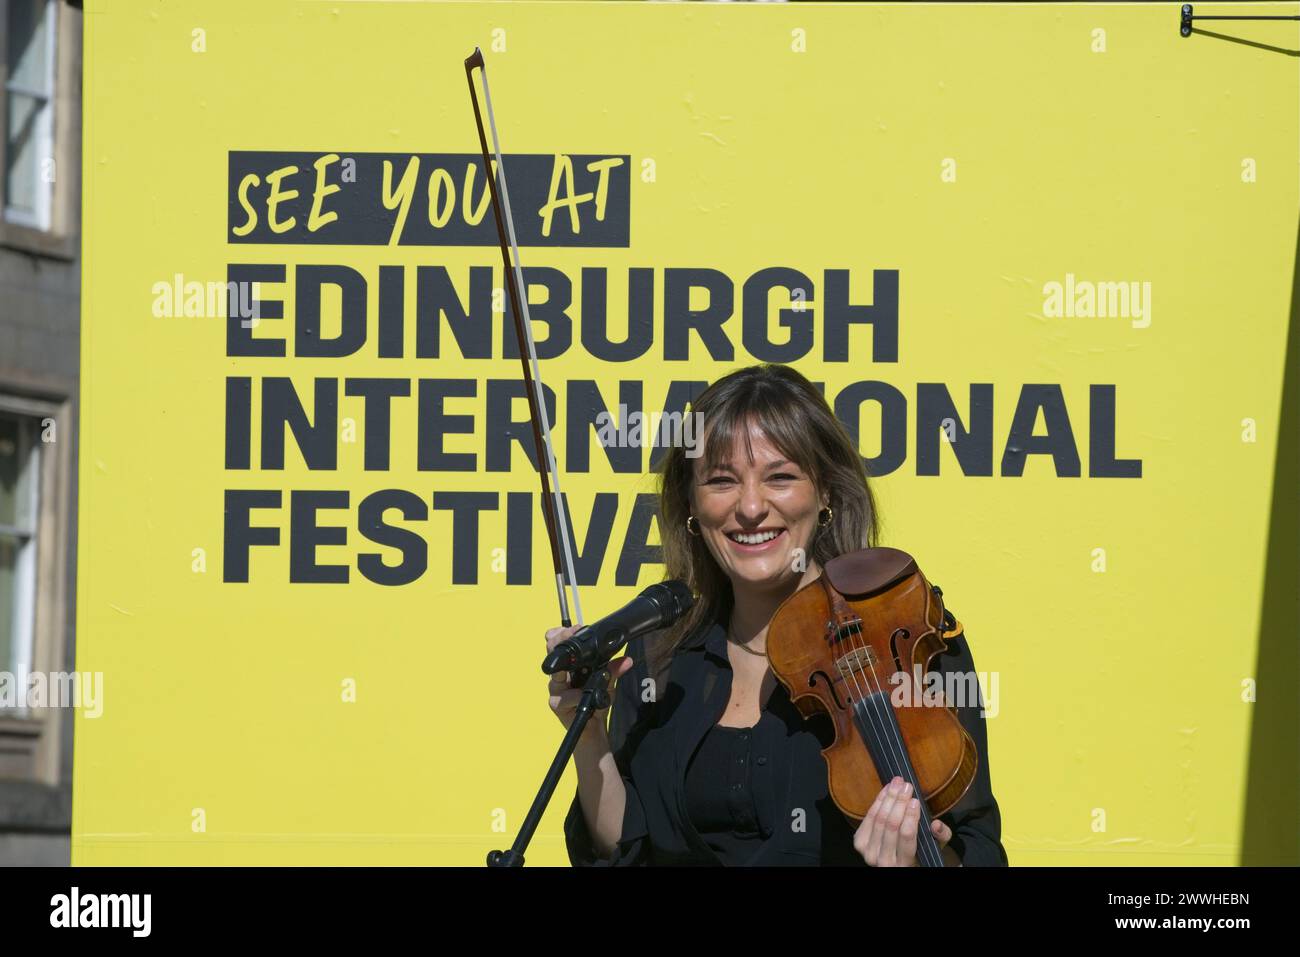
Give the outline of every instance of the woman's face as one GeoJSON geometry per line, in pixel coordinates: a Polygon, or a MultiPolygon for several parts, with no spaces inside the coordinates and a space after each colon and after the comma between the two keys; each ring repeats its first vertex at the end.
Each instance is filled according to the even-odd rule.
{"type": "Polygon", "coordinates": [[[808,556],[820,509],[824,506],[809,476],[777,450],[756,425],[749,426],[749,433],[754,459],[750,461],[744,442],[739,437],[728,459],[709,471],[704,464],[704,455],[694,459],[693,513],[698,520],[699,530],[715,559],[737,587],[774,587],[801,577],[811,563],[808,556]]]}

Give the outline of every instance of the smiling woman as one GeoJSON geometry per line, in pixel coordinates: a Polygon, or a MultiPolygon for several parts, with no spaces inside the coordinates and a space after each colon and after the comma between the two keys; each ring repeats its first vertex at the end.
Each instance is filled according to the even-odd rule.
{"type": "Polygon", "coordinates": [[[670,646],[706,621],[730,615],[734,632],[746,643],[754,641],[781,600],[818,576],[821,564],[837,555],[876,545],[878,516],[861,454],[818,390],[804,377],[789,366],[765,365],[743,369],[716,382],[691,405],[704,430],[703,453],[691,458],[673,448],[663,460],[660,488],[662,534],[669,577],[683,577],[698,587],[701,600],[667,637],[670,646]],[[764,532],[778,532],[768,543],[745,544],[764,532]]]}
{"type": "MultiPolygon", "coordinates": [[[[699,597],[689,613],[671,627],[635,640],[611,670],[619,679],[607,729],[601,721],[588,723],[575,754],[580,786],[565,824],[570,857],[574,864],[840,864],[911,867],[917,863],[918,806],[901,778],[885,785],[871,810],[856,827],[829,796],[827,765],[820,752],[834,741],[834,729],[825,713],[805,715],[773,673],[765,651],[769,624],[784,600],[819,578],[828,560],[876,545],[878,516],[862,458],[822,395],[805,377],[788,366],[762,365],[739,370],[711,385],[691,406],[704,431],[702,455],[674,447],[662,459],[659,512],[666,577],[684,580],[699,597]]],[[[978,699],[957,712],[979,753],[976,779],[958,805],[932,822],[934,837],[948,865],[1005,864],[998,809],[989,782],[986,738],[978,699]]],[[[567,688],[567,675],[555,675],[550,686],[551,707],[567,727],[581,692],[567,688]]],[[[936,660],[938,671],[974,671],[961,630],[936,660]]],[[[546,634],[550,648],[575,630],[556,628],[546,634]]]]}

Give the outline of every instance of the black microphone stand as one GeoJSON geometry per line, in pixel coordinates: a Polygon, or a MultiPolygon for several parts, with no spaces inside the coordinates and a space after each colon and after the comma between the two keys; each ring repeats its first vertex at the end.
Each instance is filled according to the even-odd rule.
{"type": "MultiPolygon", "coordinates": [[[[623,642],[613,644],[613,650],[587,678],[583,686],[583,694],[571,723],[549,768],[518,835],[508,851],[494,850],[487,855],[487,866],[492,867],[523,867],[524,853],[533,835],[586,726],[593,714],[609,706],[610,698],[608,687],[610,675],[608,663],[613,654],[627,642],[625,638],[623,642]]],[[[579,681],[585,668],[577,669],[579,681]]]]}

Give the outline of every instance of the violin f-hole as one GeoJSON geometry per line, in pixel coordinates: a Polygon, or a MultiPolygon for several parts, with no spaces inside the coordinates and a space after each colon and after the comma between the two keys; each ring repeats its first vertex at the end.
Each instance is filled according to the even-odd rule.
{"type": "Polygon", "coordinates": [[[811,673],[808,682],[809,687],[815,687],[818,678],[825,682],[827,688],[835,702],[836,707],[841,711],[845,709],[845,704],[840,698],[834,686],[834,682],[821,670],[811,673]]]}
{"type": "Polygon", "coordinates": [[[910,637],[910,632],[905,628],[898,628],[890,635],[890,650],[897,670],[907,672],[910,670],[903,661],[899,646],[903,642],[907,641],[910,637]]]}

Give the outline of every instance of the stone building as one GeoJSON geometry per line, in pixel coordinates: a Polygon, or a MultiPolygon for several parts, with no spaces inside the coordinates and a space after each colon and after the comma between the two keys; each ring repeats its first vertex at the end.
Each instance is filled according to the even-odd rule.
{"type": "Polygon", "coordinates": [[[50,706],[55,700],[36,696],[37,678],[72,672],[74,665],[76,512],[80,296],[82,10],[67,0],[0,0],[0,39],[5,95],[0,101],[0,172],[3,197],[0,207],[0,865],[68,864],[70,848],[73,708],[50,706]]]}

